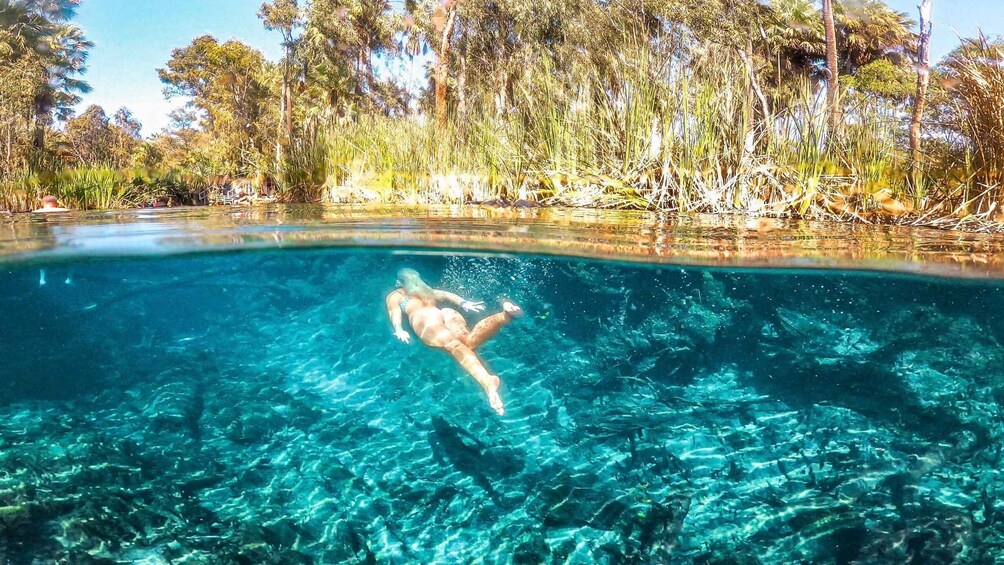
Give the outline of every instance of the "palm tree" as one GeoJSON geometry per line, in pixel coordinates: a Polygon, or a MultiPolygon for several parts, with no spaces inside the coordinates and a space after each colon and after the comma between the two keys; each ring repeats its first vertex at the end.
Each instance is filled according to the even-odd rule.
{"type": "Polygon", "coordinates": [[[76,9],[81,0],[22,0],[31,12],[41,17],[50,22],[57,23],[64,23],[73,18],[76,14],[76,9]]]}
{"type": "Polygon", "coordinates": [[[777,55],[777,83],[781,82],[782,64],[784,71],[806,76],[816,68],[816,61],[824,54],[823,26],[814,0],[777,0],[771,3],[775,16],[775,21],[765,32],[765,36],[776,45],[777,55]]]}
{"type": "Polygon", "coordinates": [[[833,0],[822,0],[822,13],[825,33],[827,82],[828,135],[831,139],[836,130],[839,120],[839,75],[835,25],[834,21],[833,0]]]}
{"type": "Polygon", "coordinates": [[[363,107],[374,108],[381,103],[383,83],[374,70],[374,57],[394,49],[396,28],[393,22],[391,6],[387,0],[355,0],[348,2],[341,0],[314,0],[309,4],[300,55],[306,81],[310,86],[305,97],[320,105],[322,115],[334,111],[345,114],[363,107]]]}
{"type": "Polygon", "coordinates": [[[913,23],[906,14],[889,9],[882,0],[866,0],[862,3],[846,3],[837,6],[838,45],[841,58],[841,72],[852,73],[858,68],[876,60],[887,58],[905,58],[906,53],[911,50],[917,36],[910,30],[913,23]]]}
{"type": "Polygon", "coordinates": [[[0,62],[9,63],[38,44],[44,34],[37,21],[30,17],[26,6],[22,3],[9,0],[0,0],[0,62]]]}
{"type": "Polygon", "coordinates": [[[84,71],[88,51],[94,44],[85,38],[81,29],[71,24],[53,25],[47,36],[45,48],[40,59],[45,68],[44,75],[46,81],[36,94],[35,109],[35,130],[34,145],[36,149],[43,149],[45,126],[51,124],[53,117],[65,121],[72,113],[72,107],[82,100],[79,95],[91,91],[90,86],[85,82],[74,77],[84,71]]]}
{"type": "Polygon", "coordinates": [[[89,91],[89,86],[74,76],[83,72],[88,50],[94,45],[85,38],[81,29],[66,22],[74,16],[79,0],[0,0],[0,60],[5,59],[11,63],[25,58],[39,68],[40,81],[36,86],[33,108],[34,118],[34,146],[39,149],[43,148],[45,126],[52,122],[53,115],[63,119],[70,114],[71,109],[80,99],[78,94],[89,91]]]}

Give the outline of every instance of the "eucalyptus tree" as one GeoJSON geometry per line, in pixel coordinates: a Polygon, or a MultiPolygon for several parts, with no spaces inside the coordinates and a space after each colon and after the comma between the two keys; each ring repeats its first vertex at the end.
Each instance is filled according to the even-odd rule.
{"type": "Polygon", "coordinates": [[[435,69],[433,74],[434,86],[435,116],[437,125],[441,130],[446,127],[447,119],[447,88],[453,32],[457,22],[457,9],[462,0],[446,0],[435,7],[431,20],[432,37],[436,43],[436,56],[435,69]]]}
{"type": "Polygon", "coordinates": [[[447,96],[449,88],[450,64],[454,46],[454,32],[457,24],[458,8],[465,0],[404,0],[404,15],[400,25],[400,32],[403,37],[401,45],[404,56],[413,58],[423,54],[433,53],[432,69],[430,75],[432,85],[433,111],[437,127],[441,130],[446,127],[448,114],[447,107],[447,96]]]}
{"type": "Polygon", "coordinates": [[[292,83],[296,66],[296,52],[302,38],[298,33],[303,24],[303,14],[297,0],[274,0],[262,4],[258,14],[267,30],[280,32],[283,38],[284,56],[282,63],[282,83],[280,99],[280,112],[283,134],[277,137],[277,159],[282,160],[282,146],[288,146],[293,136],[293,119],[294,97],[292,83]]]}
{"type": "Polygon", "coordinates": [[[78,116],[68,119],[62,137],[69,149],[76,163],[88,167],[94,167],[112,164],[113,159],[112,150],[116,139],[108,117],[103,108],[96,105],[90,105],[78,116]]]}
{"type": "MultiPolygon", "coordinates": [[[[404,5],[406,15],[401,29],[405,35],[404,52],[408,57],[431,52],[433,56],[429,78],[431,85],[431,106],[437,127],[441,130],[447,126],[449,100],[455,100],[458,114],[462,117],[466,115],[468,107],[468,92],[481,90],[485,83],[469,84],[469,63],[474,56],[481,64],[478,75],[483,77],[488,68],[500,59],[470,46],[468,42],[470,30],[490,20],[489,26],[495,26],[492,10],[496,13],[505,12],[511,3],[506,1],[489,3],[479,0],[407,0],[404,5]]],[[[486,44],[498,44],[494,37],[485,37],[486,44]]]]}
{"type": "Polygon", "coordinates": [[[141,144],[140,133],[141,126],[128,109],[122,107],[110,118],[102,107],[90,104],[80,115],[69,118],[63,131],[57,134],[57,151],[74,164],[89,167],[107,166],[120,168],[129,166],[132,162],[134,153],[141,144]]]}
{"type": "Polygon", "coordinates": [[[271,87],[274,68],[260,52],[235,39],[220,44],[214,37],[206,35],[197,38],[188,46],[174,50],[165,68],[158,69],[160,79],[165,85],[165,95],[169,98],[180,96],[191,97],[190,106],[198,110],[202,128],[211,135],[211,156],[224,173],[248,175],[258,171],[264,156],[263,150],[273,138],[272,114],[277,96],[271,87]]]}
{"type": "MultiPolygon", "coordinates": [[[[462,2],[444,4],[451,12],[434,14],[435,27],[442,30],[441,45],[449,44],[456,55],[452,60],[437,60],[437,108],[441,108],[448,80],[447,71],[456,77],[457,99],[465,108],[472,93],[482,97],[481,103],[493,102],[497,113],[504,113],[513,103],[514,85],[525,77],[528,70],[545,59],[553,60],[556,73],[567,72],[568,52],[561,48],[569,43],[571,28],[582,23],[582,6],[593,3],[585,0],[572,0],[567,2],[515,0],[466,0],[462,2]]],[[[447,54],[447,48],[440,45],[438,52],[447,54]]]]}
{"type": "Polygon", "coordinates": [[[113,136],[112,159],[116,167],[124,167],[132,164],[135,151],[141,144],[142,139],[141,135],[142,125],[133,115],[128,108],[123,107],[118,109],[112,118],[110,126],[113,136]]]}

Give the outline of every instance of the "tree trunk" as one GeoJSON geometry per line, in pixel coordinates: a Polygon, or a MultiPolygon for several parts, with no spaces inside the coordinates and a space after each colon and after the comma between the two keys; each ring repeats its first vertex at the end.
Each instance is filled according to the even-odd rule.
{"type": "Polygon", "coordinates": [[[919,13],[919,31],[917,57],[917,86],[909,134],[910,146],[910,182],[914,192],[915,204],[919,204],[919,200],[922,196],[921,167],[922,156],[921,147],[921,131],[923,114],[927,99],[927,94],[930,78],[930,66],[929,44],[932,33],[931,10],[933,0],[923,0],[918,7],[919,13]]]}
{"type": "Polygon", "coordinates": [[[33,135],[33,146],[35,150],[40,151],[44,149],[45,145],[45,126],[43,116],[36,116],[33,135]]]}
{"type": "Polygon", "coordinates": [[[827,115],[828,139],[832,139],[835,135],[840,119],[839,96],[839,75],[837,54],[836,37],[833,9],[833,0],[822,0],[826,48],[827,84],[827,115]]]}
{"type": "Polygon", "coordinates": [[[435,115],[438,129],[442,131],[446,129],[447,123],[447,109],[446,100],[450,50],[450,40],[455,22],[456,14],[455,9],[450,9],[443,32],[434,74],[435,88],[435,115]]]}
{"type": "Polygon", "coordinates": [[[277,162],[282,162],[285,150],[292,144],[292,98],[290,74],[290,68],[292,63],[291,36],[288,31],[284,35],[286,48],[285,59],[283,62],[283,73],[281,89],[279,134],[276,141],[276,154],[277,162]]]}
{"type": "Polygon", "coordinates": [[[461,56],[460,61],[460,68],[457,83],[457,115],[462,123],[466,123],[467,111],[467,97],[466,78],[467,74],[466,57],[461,56]]]}
{"type": "Polygon", "coordinates": [[[287,82],[285,93],[285,131],[287,144],[291,144],[293,137],[293,116],[294,106],[293,87],[291,82],[287,82]]]}
{"type": "MultiPolygon", "coordinates": [[[[280,131],[276,139],[276,162],[281,164],[283,160],[284,154],[283,148],[286,142],[286,139],[283,134],[283,128],[281,124],[280,126],[280,131]]],[[[287,99],[286,92],[287,87],[285,78],[284,77],[281,89],[280,110],[280,125],[284,119],[286,114],[286,103],[287,99]]]]}
{"type": "Polygon", "coordinates": [[[2,165],[0,168],[0,175],[12,173],[16,166],[14,162],[13,145],[14,145],[13,132],[13,127],[8,127],[6,131],[6,155],[2,165]]]}
{"type": "Polygon", "coordinates": [[[759,106],[759,121],[754,114],[753,118],[753,126],[759,139],[762,139],[769,129],[768,122],[770,115],[770,111],[769,104],[761,86],[757,72],[754,63],[752,42],[747,40],[744,51],[740,51],[740,55],[744,62],[749,75],[750,85],[750,89],[755,96],[759,106]]]}

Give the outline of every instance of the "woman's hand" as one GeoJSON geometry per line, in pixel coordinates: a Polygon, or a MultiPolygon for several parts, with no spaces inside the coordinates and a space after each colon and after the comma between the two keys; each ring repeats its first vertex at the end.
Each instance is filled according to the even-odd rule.
{"type": "Polygon", "coordinates": [[[411,338],[410,334],[406,331],[402,329],[403,330],[398,330],[394,332],[394,336],[403,343],[408,344],[410,343],[411,338]]]}
{"type": "Polygon", "coordinates": [[[460,305],[463,310],[470,312],[480,312],[485,310],[484,302],[480,301],[474,302],[475,301],[464,300],[460,305]]]}

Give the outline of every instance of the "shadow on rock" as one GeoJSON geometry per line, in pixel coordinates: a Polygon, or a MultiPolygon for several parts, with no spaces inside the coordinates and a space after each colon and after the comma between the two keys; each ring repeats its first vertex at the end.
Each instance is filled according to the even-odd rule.
{"type": "Polygon", "coordinates": [[[493,485],[496,481],[515,476],[524,470],[525,464],[521,454],[514,449],[490,446],[479,440],[461,427],[451,424],[441,417],[435,415],[432,419],[432,430],[429,434],[428,441],[436,457],[442,462],[446,462],[471,479],[499,506],[510,506],[493,485]]]}

